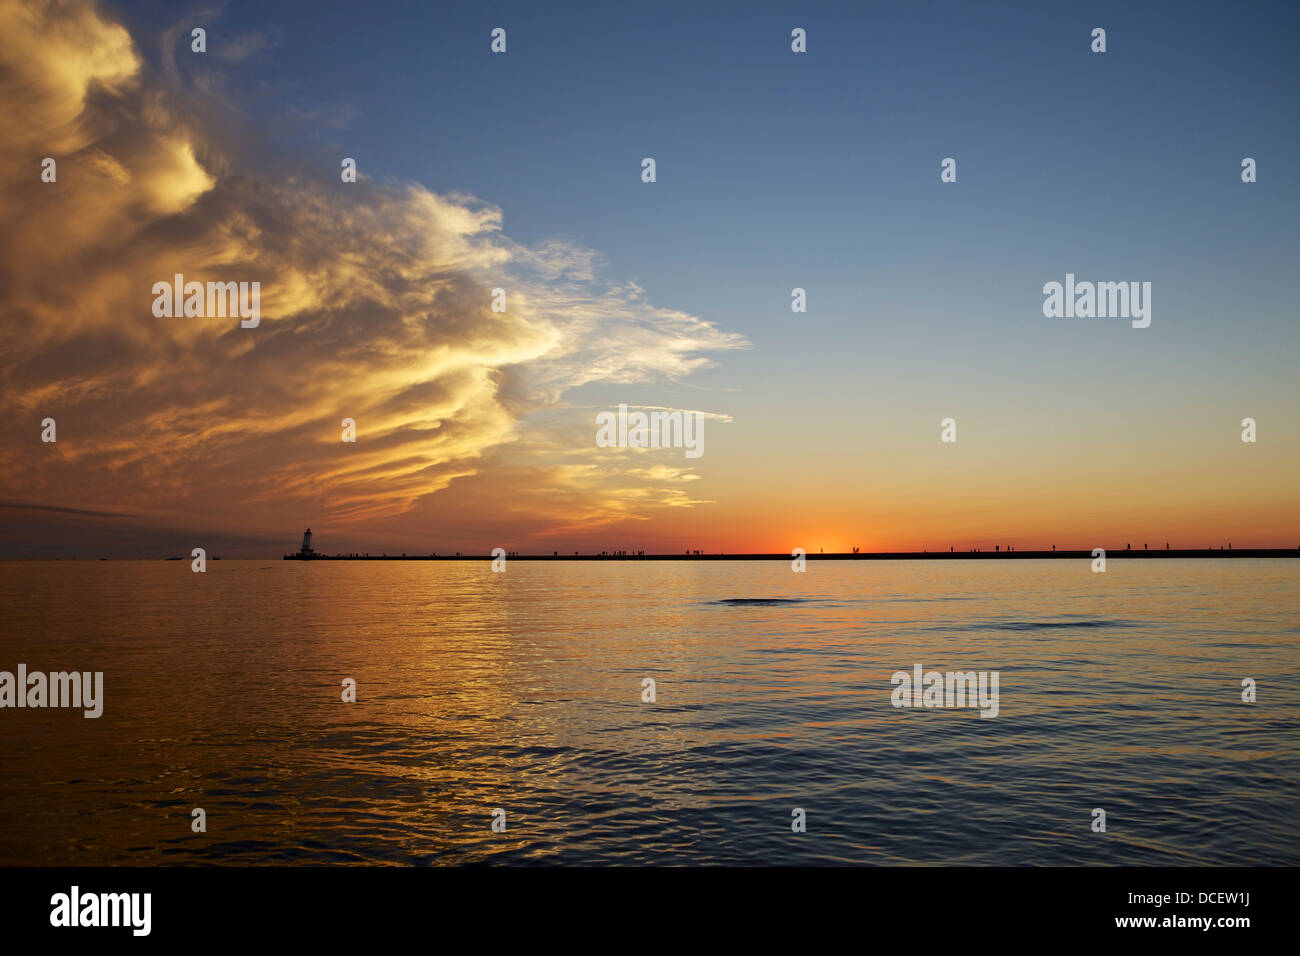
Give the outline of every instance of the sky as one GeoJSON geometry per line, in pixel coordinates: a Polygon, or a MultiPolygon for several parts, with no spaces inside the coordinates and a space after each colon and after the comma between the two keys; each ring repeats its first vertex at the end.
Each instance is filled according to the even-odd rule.
{"type": "Polygon", "coordinates": [[[1298,319],[1293,277],[1300,207],[1295,4],[750,4],[44,3],[0,0],[0,394],[0,557],[163,556],[201,545],[231,558],[291,551],[309,525],[321,551],[432,552],[900,550],[1300,545],[1298,319]],[[596,414],[623,404],[703,413],[704,453],[597,446],[596,414]],[[152,285],[178,273],[199,281],[259,281],[261,324],[247,330],[228,318],[154,315],[152,285]],[[1045,317],[1043,285],[1066,278],[1151,282],[1151,320],[1045,317]],[[356,159],[358,182],[341,181],[341,158],[356,159]],[[1242,183],[1242,158],[1256,160],[1257,182],[1242,183]],[[806,290],[807,312],[791,311],[791,289],[806,290]],[[793,28],[806,30],[807,52],[791,52],[793,28]],[[356,420],[356,442],[340,441],[342,419],[356,420]],[[57,181],[41,181],[43,158],[56,159],[57,181]],[[642,158],[655,158],[656,182],[642,182],[642,158]],[[940,180],[944,158],[956,159],[956,182],[940,180]],[[506,312],[491,311],[493,288],[506,290],[506,312]],[[952,417],[957,441],[941,442],[941,420],[952,417]],[[191,50],[193,27],[206,30],[206,51],[191,50]],[[1091,51],[1095,27],[1106,29],[1106,52],[1091,51]],[[506,30],[506,52],[491,52],[496,27],[506,30]],[[56,420],[57,441],[41,441],[46,417],[56,420]]]}

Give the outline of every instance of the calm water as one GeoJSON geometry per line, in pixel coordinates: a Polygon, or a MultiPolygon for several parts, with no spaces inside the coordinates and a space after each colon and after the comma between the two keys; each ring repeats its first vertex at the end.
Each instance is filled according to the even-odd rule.
{"type": "Polygon", "coordinates": [[[0,710],[0,863],[625,863],[1294,864],[1300,861],[1300,561],[1111,561],[1106,575],[1090,573],[1088,561],[817,563],[794,575],[786,563],[513,563],[500,575],[483,563],[312,563],[225,560],[196,575],[187,562],[0,562],[0,670],[104,670],[106,704],[98,721],[69,710],[0,710]],[[889,675],[919,663],[932,670],[1000,670],[1000,716],[989,721],[973,710],[895,710],[889,675]],[[1240,702],[1242,677],[1259,681],[1258,703],[1240,702]],[[1092,807],[1108,811],[1108,833],[1090,832],[1092,807]],[[190,832],[191,808],[207,810],[207,833],[190,832]],[[358,703],[341,702],[343,677],[357,680],[358,703]],[[807,833],[790,832],[793,807],[807,811],[807,833]],[[641,703],[642,678],[657,681],[657,703],[641,703]],[[507,810],[507,832],[489,829],[494,807],[507,810]],[[779,604],[735,603],[749,599],[799,599],[779,604]]]}

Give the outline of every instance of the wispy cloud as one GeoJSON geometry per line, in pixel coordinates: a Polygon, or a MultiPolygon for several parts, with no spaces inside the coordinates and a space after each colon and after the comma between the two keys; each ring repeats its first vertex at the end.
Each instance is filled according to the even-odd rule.
{"type": "MultiPolygon", "coordinates": [[[[0,477],[11,497],[53,506],[66,502],[192,521],[196,517],[260,528],[304,513],[346,522],[400,515],[456,479],[475,476],[490,453],[496,463],[495,486],[522,460],[548,493],[534,503],[567,526],[691,504],[676,476],[645,469],[612,476],[588,436],[580,446],[534,438],[520,461],[499,452],[523,438],[530,414],[559,406],[566,391],[592,382],[643,383],[678,379],[711,364],[707,353],[744,347],[744,340],[686,312],[654,307],[636,283],[605,283],[600,254],[561,237],[527,247],[502,234],[502,210],[470,195],[438,195],[422,187],[306,180],[245,155],[247,137],[231,135],[230,105],[207,84],[185,83],[185,58],[166,57],[158,73],[149,72],[127,32],[89,3],[34,4],[0,0],[0,165],[5,199],[0,208],[0,399],[10,408],[0,477]],[[262,321],[254,330],[220,318],[154,318],[151,287],[178,272],[193,281],[260,281],[262,321]],[[58,444],[41,444],[37,424],[44,415],[58,419],[58,444]],[[40,160],[47,155],[58,161],[58,182],[39,182],[40,160]],[[357,420],[357,444],[340,442],[341,419],[357,420]],[[493,287],[507,289],[507,312],[490,311],[493,287]]],[[[268,48],[266,39],[249,37],[235,45],[238,61],[268,48]]],[[[188,36],[167,34],[164,44],[188,44],[188,36]]]]}

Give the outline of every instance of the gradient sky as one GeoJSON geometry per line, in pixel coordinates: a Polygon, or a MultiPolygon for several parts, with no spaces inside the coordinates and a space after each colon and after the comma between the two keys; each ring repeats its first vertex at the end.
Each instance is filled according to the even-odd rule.
{"type": "Polygon", "coordinates": [[[4,402],[0,556],[180,554],[201,543],[233,557],[289,550],[310,524],[323,551],[849,550],[1135,546],[1300,545],[1297,326],[1297,7],[1293,4],[762,4],[105,4],[0,1],[0,244],[0,332],[4,402]],[[708,412],[704,455],[596,448],[594,414],[622,402],[708,412]],[[180,270],[189,278],[262,281],[263,323],[254,331],[213,319],[154,319],[150,286],[180,270]],[[1042,286],[1070,272],[1082,280],[1152,282],[1153,322],[1044,318],[1042,286]],[[341,157],[356,157],[363,182],[339,182],[341,157]],[[489,312],[489,289],[507,288],[508,314],[489,312]],[[58,183],[39,182],[41,157],[58,158],[58,183]],[[340,419],[357,418],[358,444],[339,442],[340,419]],[[191,27],[207,28],[208,53],[189,52],[191,27]],[[939,421],[957,419],[958,443],[940,444],[939,421]],[[58,420],[58,444],[40,443],[40,420],[58,420]],[[808,30],[808,53],[790,53],[792,27],[808,30]],[[508,30],[508,53],[491,55],[489,32],[508,30]],[[1242,157],[1257,159],[1259,182],[1240,182],[1242,157]],[[958,182],[939,182],[939,161],[957,159],[958,182]],[[789,310],[794,286],[808,290],[807,314],[789,310]],[[1240,441],[1242,418],[1257,419],[1258,443],[1240,441]],[[643,156],[656,158],[658,182],[640,182],[643,156]],[[1108,53],[1089,51],[1095,26],[1107,29],[1108,53]]]}

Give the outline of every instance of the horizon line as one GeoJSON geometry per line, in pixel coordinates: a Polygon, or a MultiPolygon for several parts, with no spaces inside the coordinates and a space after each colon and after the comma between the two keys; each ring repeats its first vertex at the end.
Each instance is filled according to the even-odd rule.
{"type": "MultiPolygon", "coordinates": [[[[769,552],[728,553],[724,552],[674,553],[655,554],[624,552],[530,554],[507,552],[502,555],[475,553],[381,554],[359,553],[329,554],[299,551],[282,554],[282,560],[376,560],[491,561],[501,556],[509,560],[536,561],[603,561],[792,560],[799,556],[792,553],[769,552]]],[[[1033,560],[1054,559],[1093,559],[1095,549],[1069,550],[1001,550],[864,552],[806,553],[802,556],[808,560],[958,560],[1007,559],[1033,560]]],[[[1102,549],[1106,557],[1145,558],[1300,558],[1300,548],[1235,548],[1224,548],[1139,550],[1130,548],[1102,549]]]]}

